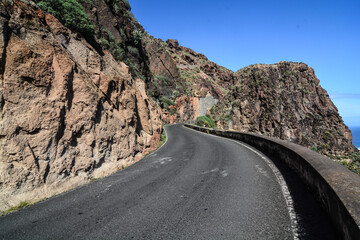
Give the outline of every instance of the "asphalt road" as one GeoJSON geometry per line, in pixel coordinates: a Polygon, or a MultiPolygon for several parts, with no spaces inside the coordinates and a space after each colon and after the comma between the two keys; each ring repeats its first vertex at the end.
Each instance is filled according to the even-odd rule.
{"type": "Polygon", "coordinates": [[[261,155],[238,142],[196,132],[179,125],[166,126],[168,138],[166,144],[158,150],[132,166],[108,177],[91,183],[77,189],[7,215],[0,218],[0,239],[331,239],[335,238],[330,225],[312,197],[301,183],[282,164],[261,155]],[[291,192],[289,196],[285,195],[287,191],[291,192]]]}

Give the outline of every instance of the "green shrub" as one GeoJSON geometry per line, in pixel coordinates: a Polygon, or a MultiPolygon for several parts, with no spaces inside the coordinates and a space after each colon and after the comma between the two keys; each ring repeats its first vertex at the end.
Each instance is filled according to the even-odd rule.
{"type": "Polygon", "coordinates": [[[328,140],[333,138],[333,134],[331,132],[327,131],[326,131],[323,136],[323,138],[322,136],[323,140],[327,141],[328,140]]]}
{"type": "Polygon", "coordinates": [[[231,121],[233,120],[233,116],[229,114],[227,114],[224,118],[224,119],[226,122],[231,121]]]}
{"type": "Polygon", "coordinates": [[[308,90],[306,89],[302,89],[302,92],[305,94],[309,94],[308,90]]]}
{"type": "Polygon", "coordinates": [[[101,178],[96,178],[92,176],[89,180],[90,183],[96,181],[100,179],[101,178]]]}
{"type": "Polygon", "coordinates": [[[173,99],[174,98],[176,98],[180,95],[179,91],[175,90],[174,90],[172,94],[173,99]]]}
{"type": "Polygon", "coordinates": [[[104,38],[101,38],[100,41],[102,46],[106,47],[104,48],[109,48],[110,46],[110,44],[108,40],[104,38]]]}
{"type": "Polygon", "coordinates": [[[171,115],[175,115],[177,113],[177,109],[175,108],[173,108],[169,110],[169,112],[171,115]]]}
{"type": "Polygon", "coordinates": [[[158,149],[160,147],[165,143],[166,139],[166,134],[164,128],[162,130],[160,141],[158,144],[158,149]]]}
{"type": "Polygon", "coordinates": [[[108,38],[110,42],[115,42],[116,38],[115,37],[110,30],[106,29],[105,28],[102,32],[102,34],[104,34],[108,38]]]}
{"type": "Polygon", "coordinates": [[[312,150],[316,152],[319,152],[318,148],[316,146],[312,146],[311,149],[312,150]]]}
{"type": "Polygon", "coordinates": [[[204,126],[210,128],[215,128],[216,126],[215,121],[208,115],[204,116],[201,116],[197,118],[195,124],[199,126],[204,126]]]}
{"type": "Polygon", "coordinates": [[[169,109],[169,106],[172,106],[176,104],[171,100],[165,97],[162,97],[161,100],[163,108],[168,109],[169,109]]]}
{"type": "Polygon", "coordinates": [[[129,54],[137,58],[141,57],[140,56],[138,48],[131,46],[127,46],[127,47],[129,54]]]}
{"type": "Polygon", "coordinates": [[[33,21],[29,19],[26,19],[26,20],[25,24],[24,24],[26,28],[30,28],[36,26],[36,23],[33,21]]]}
{"type": "Polygon", "coordinates": [[[156,79],[157,79],[162,82],[166,84],[167,84],[171,81],[166,77],[161,75],[157,76],[156,75],[156,79]]]}
{"type": "Polygon", "coordinates": [[[21,201],[17,206],[11,207],[11,208],[4,211],[5,212],[0,212],[0,216],[5,215],[7,213],[15,211],[32,205],[32,203],[25,201],[21,201]]]}
{"type": "Polygon", "coordinates": [[[137,46],[139,43],[141,43],[143,36],[143,32],[139,31],[140,30],[136,30],[133,32],[134,42],[137,46]]]}
{"type": "Polygon", "coordinates": [[[41,9],[51,14],[58,19],[67,27],[73,31],[78,32],[82,34],[86,37],[91,37],[94,33],[94,27],[91,23],[82,5],[75,0],[47,0],[45,1],[41,1],[37,4],[41,9]]]}
{"type": "Polygon", "coordinates": [[[113,56],[115,60],[120,61],[122,61],[126,56],[126,55],[125,51],[121,48],[117,48],[113,50],[112,53],[113,56]]]}
{"type": "Polygon", "coordinates": [[[128,65],[130,71],[133,76],[137,77],[142,78],[142,75],[139,68],[139,65],[135,63],[129,58],[128,59],[126,55],[125,57],[122,61],[127,65],[128,65]]]}
{"type": "Polygon", "coordinates": [[[322,144],[320,147],[321,150],[327,150],[331,147],[327,144],[322,144]]]}

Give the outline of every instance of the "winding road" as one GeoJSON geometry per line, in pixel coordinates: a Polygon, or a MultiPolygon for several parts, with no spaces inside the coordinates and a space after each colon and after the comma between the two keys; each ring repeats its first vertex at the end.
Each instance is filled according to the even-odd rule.
{"type": "Polygon", "coordinates": [[[167,140],[162,147],[139,162],[109,177],[93,182],[75,190],[60,195],[13,213],[0,217],[0,239],[336,239],[329,222],[301,182],[283,165],[243,143],[197,132],[180,125],[166,126],[167,140]]]}

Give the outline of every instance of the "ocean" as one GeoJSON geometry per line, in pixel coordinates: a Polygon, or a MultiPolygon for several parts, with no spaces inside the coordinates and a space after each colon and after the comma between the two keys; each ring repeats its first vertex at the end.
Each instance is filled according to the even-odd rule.
{"type": "Polygon", "coordinates": [[[353,127],[349,127],[352,133],[353,139],[353,145],[354,145],[358,148],[360,149],[360,126],[355,126],[353,127]]]}

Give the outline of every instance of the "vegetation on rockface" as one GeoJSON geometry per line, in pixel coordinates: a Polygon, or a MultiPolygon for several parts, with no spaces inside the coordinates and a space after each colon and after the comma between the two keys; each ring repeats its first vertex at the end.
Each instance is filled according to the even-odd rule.
{"type": "Polygon", "coordinates": [[[142,31],[136,30],[133,32],[134,41],[135,45],[138,45],[142,41],[144,33],[142,31]]]}
{"type": "Polygon", "coordinates": [[[144,80],[149,77],[150,72],[146,63],[147,58],[142,45],[142,39],[144,32],[141,26],[137,21],[131,11],[131,6],[127,0],[111,0],[107,1],[108,6],[111,10],[117,22],[111,30],[100,24],[98,13],[93,10],[98,8],[98,1],[90,0],[36,0],[38,6],[43,10],[51,14],[72,31],[82,34],[96,49],[101,48],[110,52],[113,56],[115,60],[125,62],[129,67],[130,72],[134,76],[144,80]]]}
{"type": "MultiPolygon", "coordinates": [[[[200,54],[193,53],[190,49],[184,48],[180,53],[166,51],[170,52],[169,53],[177,63],[183,66],[180,70],[180,80],[185,83],[185,87],[183,91],[185,92],[187,96],[198,96],[203,97],[207,94],[207,90],[203,89],[203,91],[196,91],[196,88],[202,84],[201,80],[206,76],[206,82],[208,82],[208,88],[211,84],[215,90],[215,88],[222,92],[224,95],[228,90],[222,86],[223,85],[218,83],[222,82],[216,72],[207,72],[208,68],[212,71],[215,69],[212,62],[210,61],[204,56],[200,54]]],[[[232,71],[222,67],[218,66],[220,72],[229,74],[232,71]]]]}
{"type": "Polygon", "coordinates": [[[159,143],[158,144],[156,149],[148,152],[143,156],[145,157],[149,155],[157,149],[161,147],[166,141],[166,134],[164,129],[164,125],[162,128],[162,130],[159,143]]]}
{"type": "MultiPolygon", "coordinates": [[[[226,93],[225,89],[232,78],[232,71],[223,68],[210,61],[203,55],[185,47],[180,46],[177,40],[171,39],[164,41],[155,38],[146,34],[143,39],[150,61],[150,67],[156,75],[147,85],[149,93],[156,99],[160,99],[164,97],[175,99],[181,97],[180,104],[188,104],[186,109],[192,109],[189,99],[196,97],[199,98],[204,98],[209,94],[218,99],[226,93]]],[[[194,114],[181,114],[183,120],[188,120],[193,118],[194,114]]]]}
{"type": "Polygon", "coordinates": [[[231,128],[241,131],[250,131],[262,134],[266,133],[270,136],[288,140],[306,147],[316,146],[316,150],[323,154],[330,153],[335,155],[344,152],[348,152],[352,149],[351,142],[345,133],[349,131],[343,123],[338,113],[336,108],[332,103],[324,89],[322,89],[316,76],[313,69],[303,63],[283,62],[269,65],[261,64],[253,65],[239,70],[236,74],[238,81],[232,88],[231,86],[229,92],[211,111],[212,116],[219,122],[219,125],[226,129],[231,128]]]}
{"type": "Polygon", "coordinates": [[[89,37],[94,34],[94,27],[87,15],[85,11],[84,7],[75,0],[47,0],[45,1],[39,1],[38,6],[43,10],[51,14],[58,19],[67,27],[73,31],[78,32],[84,35],[89,37]]]}
{"type": "Polygon", "coordinates": [[[141,40],[145,46],[145,50],[149,60],[149,66],[152,72],[153,76],[146,83],[147,89],[149,94],[152,98],[160,103],[162,97],[171,98],[175,98],[180,95],[184,95],[184,84],[180,80],[178,71],[175,65],[171,60],[167,52],[166,48],[167,44],[160,39],[156,39],[152,36],[147,33],[145,33],[141,36],[141,40]]]}
{"type": "MultiPolygon", "coordinates": [[[[106,1],[107,6],[111,11],[116,22],[113,27],[108,25],[104,26],[99,18],[104,17],[106,21],[109,16],[98,16],[98,12],[94,12],[94,9],[99,9],[105,7],[98,5],[100,1],[88,0],[36,0],[38,6],[43,10],[51,14],[67,27],[74,32],[80,33],[87,39],[91,38],[91,46],[94,42],[98,47],[111,53],[115,60],[123,62],[128,66],[132,75],[145,81],[148,84],[157,83],[159,87],[163,82],[167,82],[167,79],[158,76],[159,78],[153,76],[149,68],[148,57],[144,45],[144,39],[147,34],[142,27],[137,21],[131,11],[131,6],[127,0],[112,0],[106,1]]],[[[154,95],[155,100],[161,103],[161,99],[162,95],[156,95],[156,90],[152,89],[148,89],[150,95],[154,95]]],[[[179,90],[168,85],[165,89],[175,89],[174,92],[179,92],[179,90]]],[[[177,109],[168,109],[171,114],[175,114],[177,109]]],[[[173,97],[172,94],[166,97],[173,97]]]]}
{"type": "MultiPolygon", "coordinates": [[[[318,147],[313,145],[310,149],[329,158],[342,165],[346,167],[351,171],[360,175],[360,152],[353,152],[345,153],[340,155],[336,155],[328,153],[326,153],[326,151],[329,147],[329,145],[328,144],[324,144],[318,147]]],[[[328,132],[324,134],[324,136],[328,136],[330,135],[328,132]]]]}
{"type": "Polygon", "coordinates": [[[158,149],[160,147],[165,143],[166,139],[166,134],[163,126],[162,131],[160,141],[158,144],[158,149]]]}
{"type": "Polygon", "coordinates": [[[172,100],[165,97],[162,97],[161,100],[161,107],[164,109],[168,110],[171,115],[173,115],[177,113],[176,107],[175,106],[175,102],[172,100]]]}
{"type": "Polygon", "coordinates": [[[91,177],[90,176],[89,183],[99,180],[101,178],[91,177]]]}
{"type": "Polygon", "coordinates": [[[109,30],[104,26],[98,25],[95,33],[99,43],[101,44],[102,48],[109,51],[117,61],[121,61],[128,65],[130,71],[133,76],[145,80],[151,76],[147,62],[147,57],[142,45],[142,39],[145,32],[132,13],[130,3],[126,0],[112,0],[107,3],[117,20],[116,26],[113,27],[117,30],[109,30]]]}
{"type": "Polygon", "coordinates": [[[175,104],[172,100],[165,97],[163,97],[161,98],[162,106],[163,108],[168,109],[169,109],[170,106],[174,106],[175,104]]]}
{"type": "Polygon", "coordinates": [[[353,172],[358,174],[359,176],[360,174],[360,152],[352,152],[347,154],[341,155],[336,155],[326,154],[326,156],[332,159],[342,165],[343,165],[353,172]]]}
{"type": "Polygon", "coordinates": [[[1,212],[0,211],[0,216],[2,216],[8,213],[19,210],[20,209],[24,208],[28,206],[30,206],[33,204],[26,201],[23,201],[21,202],[16,206],[12,207],[9,209],[5,211],[1,212]]]}
{"type": "Polygon", "coordinates": [[[196,119],[195,124],[198,126],[210,128],[215,128],[216,126],[216,124],[214,120],[208,115],[204,116],[201,116],[196,119]]]}

